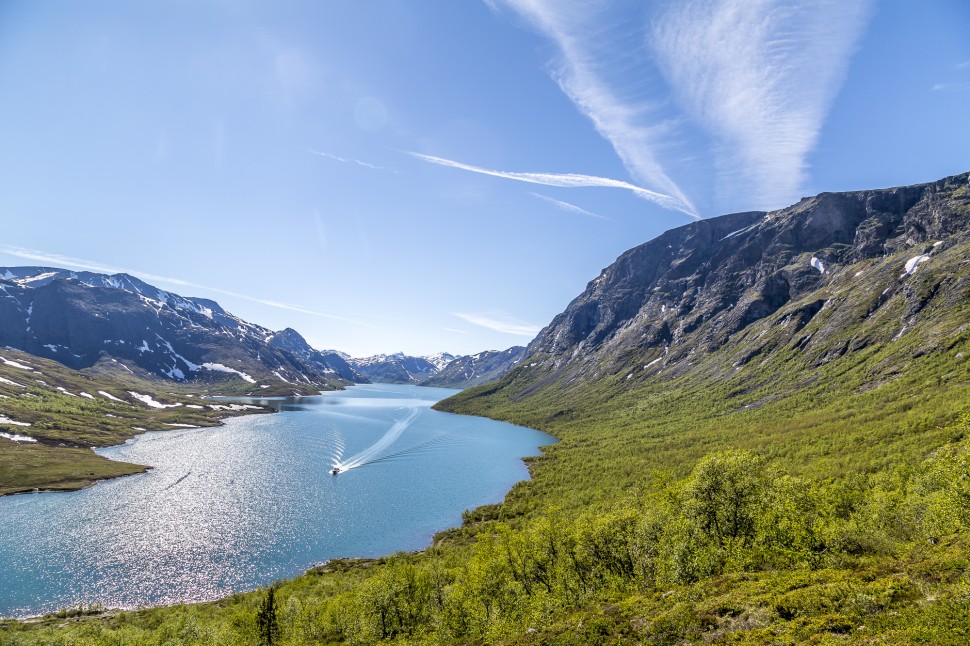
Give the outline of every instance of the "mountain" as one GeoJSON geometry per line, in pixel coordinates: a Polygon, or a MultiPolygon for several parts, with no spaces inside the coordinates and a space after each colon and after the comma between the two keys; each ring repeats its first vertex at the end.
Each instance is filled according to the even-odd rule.
{"type": "Polygon", "coordinates": [[[283,350],[300,359],[303,364],[315,366],[325,372],[331,371],[335,376],[346,381],[356,383],[368,383],[368,379],[354,370],[347,361],[348,356],[334,351],[320,351],[311,347],[300,334],[291,328],[287,328],[282,331],[274,334],[267,339],[270,346],[283,350]]]}
{"type": "MultiPolygon", "coordinates": [[[[816,195],[780,211],[739,213],[703,220],[679,227],[623,254],[587,286],[528,346],[526,359],[488,393],[525,402],[538,393],[571,390],[606,380],[621,380],[620,389],[635,389],[645,384],[693,374],[709,383],[727,379],[752,366],[785,356],[787,374],[800,373],[807,378],[820,367],[840,359],[852,361],[886,345],[901,350],[873,367],[872,381],[890,378],[920,356],[942,352],[965,334],[970,287],[966,258],[970,257],[970,173],[931,183],[897,188],[816,195]]],[[[468,391],[460,397],[473,398],[478,391],[468,391]]]]}
{"type": "Polygon", "coordinates": [[[236,317],[211,300],[185,297],[160,289],[127,274],[108,275],[44,267],[0,267],[0,344],[57,361],[73,369],[90,368],[110,357],[126,369],[175,381],[198,380],[218,382],[238,378],[261,392],[308,390],[331,387],[360,378],[341,358],[313,351],[295,330],[275,332],[236,317]]]}
{"type": "Polygon", "coordinates": [[[513,368],[525,356],[526,348],[522,346],[516,346],[503,351],[486,351],[456,358],[449,363],[434,376],[425,381],[422,385],[444,387],[465,388],[488,382],[497,379],[513,368]]]}
{"type": "MultiPolygon", "coordinates": [[[[970,537],[970,173],[916,186],[814,196],[778,212],[734,214],[682,226],[622,255],[540,333],[517,365],[498,380],[470,388],[434,406],[438,409],[484,415],[550,431],[560,440],[527,461],[531,478],[516,485],[501,503],[464,511],[461,526],[440,532],[429,549],[378,560],[334,560],[273,589],[280,607],[320,607],[330,614],[296,613],[286,625],[286,632],[337,644],[346,641],[522,644],[815,643],[964,644],[970,617],[965,574],[970,537]]],[[[188,629],[183,606],[64,622],[61,616],[0,628],[29,644],[98,638],[149,642],[162,631],[190,642],[202,630],[236,644],[252,640],[269,595],[261,590],[200,607],[188,629]]],[[[13,420],[28,421],[33,402],[26,396],[13,420]]],[[[20,381],[25,368],[6,364],[8,381],[20,381]]],[[[81,384],[65,387],[79,396],[81,384]]]]}
{"type": "Polygon", "coordinates": [[[363,358],[352,358],[348,362],[356,372],[373,382],[388,383],[407,383],[420,384],[435,376],[443,368],[453,361],[456,357],[448,353],[439,353],[425,357],[419,357],[409,356],[402,353],[381,354],[363,358]]]}

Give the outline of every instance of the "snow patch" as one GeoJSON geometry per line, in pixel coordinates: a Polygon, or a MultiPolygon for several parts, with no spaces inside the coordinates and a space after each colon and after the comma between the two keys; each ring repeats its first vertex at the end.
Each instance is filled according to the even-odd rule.
{"type": "Polygon", "coordinates": [[[0,415],[0,424],[4,424],[8,425],[28,427],[31,426],[31,423],[23,422],[19,422],[2,415],[0,415]]]}
{"type": "Polygon", "coordinates": [[[228,410],[232,411],[253,410],[258,410],[261,408],[258,406],[242,404],[230,404],[226,405],[214,404],[210,404],[209,407],[213,410],[228,410]]]}
{"type": "Polygon", "coordinates": [[[117,402],[126,403],[125,401],[107,392],[102,390],[97,393],[109,399],[117,402]]]}
{"type": "Polygon", "coordinates": [[[112,358],[112,362],[116,363],[131,374],[135,373],[128,367],[124,364],[112,358]]]}
{"type": "Polygon", "coordinates": [[[96,398],[92,395],[86,392],[81,391],[80,393],[79,391],[79,396],[84,397],[90,399],[94,399],[96,398]]]}
{"type": "Polygon", "coordinates": [[[6,365],[13,367],[30,371],[34,371],[34,368],[15,361],[9,360],[4,357],[0,356],[0,360],[6,365]]]}
{"type": "Polygon", "coordinates": [[[232,373],[238,375],[244,380],[255,385],[256,380],[247,374],[219,363],[207,363],[203,363],[201,367],[213,371],[232,373]]]}
{"type": "Polygon", "coordinates": [[[178,423],[164,423],[165,426],[184,428],[200,428],[199,426],[190,424],[178,423]]]}
{"type": "Polygon", "coordinates": [[[825,269],[824,265],[820,259],[814,256],[813,255],[810,262],[811,266],[816,269],[821,273],[825,274],[825,269]]]}
{"type": "Polygon", "coordinates": [[[15,387],[26,388],[24,385],[8,379],[1,377],[0,378],[0,383],[15,386],[15,387]]]}
{"type": "Polygon", "coordinates": [[[134,391],[128,391],[131,396],[150,407],[161,409],[180,406],[183,404],[179,403],[166,405],[155,400],[149,395],[141,394],[134,391]]]}
{"type": "Polygon", "coordinates": [[[749,226],[732,232],[722,238],[721,241],[728,239],[735,236],[740,235],[749,231],[756,227],[761,222],[757,222],[754,224],[749,226]]]}
{"type": "Polygon", "coordinates": [[[23,435],[0,432],[0,437],[6,438],[15,442],[36,443],[37,441],[36,439],[29,436],[23,435]]]}
{"type": "Polygon", "coordinates": [[[18,279],[14,279],[14,282],[23,285],[53,277],[57,275],[57,272],[45,272],[37,275],[18,279]]]}
{"type": "Polygon", "coordinates": [[[904,268],[904,273],[900,277],[907,275],[913,275],[920,264],[929,260],[931,256],[924,254],[912,258],[907,261],[904,268]]]}

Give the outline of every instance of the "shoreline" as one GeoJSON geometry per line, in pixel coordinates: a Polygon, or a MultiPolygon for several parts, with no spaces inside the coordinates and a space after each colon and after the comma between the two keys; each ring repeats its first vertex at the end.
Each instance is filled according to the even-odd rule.
{"type": "Polygon", "coordinates": [[[57,444],[42,441],[35,444],[51,448],[68,448],[88,451],[93,455],[116,464],[127,464],[140,468],[126,473],[120,473],[92,479],[79,479],[76,486],[67,484],[63,487],[56,488],[40,487],[27,487],[10,491],[0,492],[0,497],[49,493],[67,493],[84,490],[97,485],[98,483],[141,474],[151,471],[154,467],[150,465],[143,465],[118,461],[101,455],[95,450],[120,446],[132,439],[150,432],[166,432],[170,431],[215,428],[225,425],[225,420],[248,415],[257,415],[280,412],[270,407],[253,405],[257,407],[237,415],[223,415],[213,418],[218,423],[190,427],[146,428],[139,430],[129,438],[117,443],[94,446],[80,447],[61,447],[57,444]]]}
{"type": "MultiPolygon", "coordinates": [[[[36,624],[45,622],[108,618],[119,613],[182,606],[200,606],[219,603],[233,596],[253,593],[268,585],[292,581],[308,576],[323,576],[378,564],[398,553],[420,556],[435,546],[450,533],[461,530],[466,524],[463,513],[456,524],[443,527],[433,532],[421,549],[399,550],[373,557],[358,557],[350,556],[333,558],[308,566],[300,572],[251,589],[235,590],[211,599],[195,601],[182,601],[145,605],[140,604],[130,608],[116,607],[97,607],[97,603],[87,606],[63,607],[43,614],[23,616],[0,616],[0,628],[6,623],[12,622],[36,624]]],[[[532,480],[534,476],[531,461],[545,453],[545,447],[559,442],[560,438],[539,429],[530,429],[548,434],[552,439],[550,443],[537,446],[538,454],[518,457],[526,468],[526,478],[511,483],[499,502],[486,502],[465,511],[473,513],[477,510],[505,505],[509,495],[518,484],[532,480]]],[[[260,411],[254,411],[246,414],[261,414],[265,412],[281,412],[267,407],[260,411]]],[[[482,417],[486,419],[494,419],[484,416],[438,411],[468,417],[482,417]]],[[[208,428],[214,428],[222,424],[223,420],[244,415],[219,417],[220,424],[208,428]]],[[[149,471],[155,467],[148,467],[144,472],[149,471]]],[[[502,422],[506,420],[492,420],[502,422]]]]}

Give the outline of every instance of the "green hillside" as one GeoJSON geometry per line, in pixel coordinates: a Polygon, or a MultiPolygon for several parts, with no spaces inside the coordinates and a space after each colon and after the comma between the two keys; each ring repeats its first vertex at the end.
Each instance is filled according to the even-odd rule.
{"type": "Polygon", "coordinates": [[[970,641],[970,233],[966,175],[961,179],[884,195],[880,192],[816,198],[776,214],[742,214],[743,227],[760,227],[749,241],[732,238],[737,219],[703,221],[668,234],[684,241],[648,283],[636,277],[638,252],[656,264],[656,254],[633,249],[605,272],[530,345],[528,357],[499,381],[469,389],[437,406],[444,410],[494,417],[546,430],[562,440],[529,462],[534,479],[516,486],[503,504],[468,511],[463,526],[443,532],[427,551],[372,561],[336,561],[272,588],[201,605],[121,612],[84,608],[34,622],[3,624],[0,643],[249,644],[411,643],[512,644],[614,644],[753,643],[964,644],[970,641]],[[832,204],[865,205],[841,219],[832,204]],[[868,225],[897,218],[899,223],[870,231],[868,225]],[[823,255],[828,270],[814,268],[823,255]],[[693,281],[688,293],[677,281],[693,281]],[[791,288],[777,298],[782,281],[791,288]]]}

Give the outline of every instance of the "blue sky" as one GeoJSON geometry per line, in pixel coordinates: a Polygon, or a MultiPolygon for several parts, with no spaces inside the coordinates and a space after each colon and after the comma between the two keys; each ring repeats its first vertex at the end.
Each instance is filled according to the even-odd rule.
{"type": "Polygon", "coordinates": [[[552,0],[281,2],[207,0],[44,2],[10,0],[0,5],[0,265],[42,264],[133,273],[177,293],[213,298],[241,317],[274,329],[293,326],[314,345],[362,355],[391,351],[468,353],[526,343],[621,252],[696,218],[743,210],[780,208],[813,193],[918,183],[970,170],[970,5],[962,1],[888,2],[729,0],[660,2],[552,0]]]}

